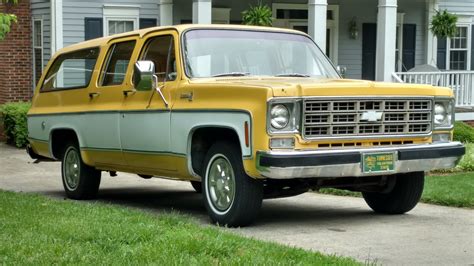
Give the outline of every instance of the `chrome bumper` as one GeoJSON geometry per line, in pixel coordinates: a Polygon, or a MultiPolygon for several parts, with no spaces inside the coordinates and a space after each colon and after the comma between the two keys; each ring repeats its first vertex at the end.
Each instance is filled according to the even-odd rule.
{"type": "Polygon", "coordinates": [[[461,143],[457,142],[444,143],[400,146],[396,147],[382,147],[351,149],[327,150],[301,151],[257,151],[257,168],[263,177],[275,179],[310,178],[332,178],[350,176],[371,176],[376,175],[426,171],[454,167],[465,153],[465,148],[461,143]],[[395,167],[394,171],[383,173],[364,173],[361,167],[362,153],[394,152],[395,156],[395,167]]]}

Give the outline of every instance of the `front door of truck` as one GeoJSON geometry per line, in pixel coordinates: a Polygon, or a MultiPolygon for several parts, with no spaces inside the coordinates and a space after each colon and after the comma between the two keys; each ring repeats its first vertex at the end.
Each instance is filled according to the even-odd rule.
{"type": "Polygon", "coordinates": [[[174,31],[166,31],[152,34],[141,42],[141,49],[136,49],[135,62],[141,60],[153,61],[155,68],[155,73],[158,78],[158,83],[165,99],[155,90],[147,91],[138,91],[132,90],[124,91],[123,102],[120,124],[120,129],[122,149],[127,164],[137,173],[150,174],[161,173],[165,175],[167,171],[173,171],[176,169],[174,161],[175,154],[172,153],[170,147],[170,105],[165,104],[165,100],[171,102],[170,96],[172,90],[176,87],[177,73],[175,65],[175,53],[176,49],[174,40],[177,36],[174,31]]]}

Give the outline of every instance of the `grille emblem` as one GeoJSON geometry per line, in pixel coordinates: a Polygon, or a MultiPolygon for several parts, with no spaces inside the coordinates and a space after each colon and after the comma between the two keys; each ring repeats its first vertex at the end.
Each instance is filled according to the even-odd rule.
{"type": "Polygon", "coordinates": [[[383,112],[371,111],[367,111],[363,113],[360,119],[361,121],[376,122],[382,120],[382,118],[383,112]]]}

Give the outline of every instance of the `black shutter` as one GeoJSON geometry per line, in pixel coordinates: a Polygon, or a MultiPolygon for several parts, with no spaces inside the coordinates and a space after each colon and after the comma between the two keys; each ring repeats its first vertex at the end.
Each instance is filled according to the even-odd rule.
{"type": "Polygon", "coordinates": [[[362,30],[362,79],[367,80],[375,80],[375,75],[376,53],[376,41],[377,25],[374,23],[364,23],[362,30]]]}
{"type": "Polygon", "coordinates": [[[85,18],[85,40],[88,40],[96,38],[103,37],[103,19],[101,18],[85,18]]]}
{"type": "Polygon", "coordinates": [[[403,51],[402,58],[403,62],[402,71],[407,71],[414,67],[415,67],[415,61],[416,39],[416,24],[404,24],[403,27],[403,51]]]}
{"type": "Polygon", "coordinates": [[[437,67],[442,70],[446,70],[447,65],[446,67],[447,40],[445,39],[438,38],[437,45],[437,67]]]}
{"type": "Polygon", "coordinates": [[[474,25],[472,25],[471,43],[471,48],[470,46],[471,54],[471,69],[469,70],[474,70],[474,25]]]}
{"type": "Polygon", "coordinates": [[[153,27],[157,26],[157,19],[144,18],[140,18],[139,23],[139,28],[142,29],[153,27]]]}

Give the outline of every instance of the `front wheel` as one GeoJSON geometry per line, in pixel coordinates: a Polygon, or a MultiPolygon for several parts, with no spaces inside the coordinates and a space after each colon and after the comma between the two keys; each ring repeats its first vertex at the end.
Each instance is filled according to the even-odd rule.
{"type": "Polygon", "coordinates": [[[101,172],[85,164],[82,159],[78,146],[74,142],[66,145],[65,151],[62,160],[62,181],[67,197],[73,199],[88,199],[93,198],[97,195],[101,179],[101,172]]]}
{"type": "Polygon", "coordinates": [[[242,157],[238,146],[227,142],[216,142],[209,150],[204,161],[204,167],[205,171],[204,175],[203,186],[205,205],[212,222],[231,227],[244,226],[252,223],[257,216],[261,207],[263,196],[263,187],[261,182],[251,178],[245,173],[242,162],[242,157]]]}
{"type": "Polygon", "coordinates": [[[414,173],[398,174],[393,178],[396,178],[394,187],[389,193],[365,192],[362,193],[367,204],[377,213],[394,214],[402,214],[411,210],[416,206],[420,199],[423,191],[424,183],[424,172],[414,172],[414,173]]]}

